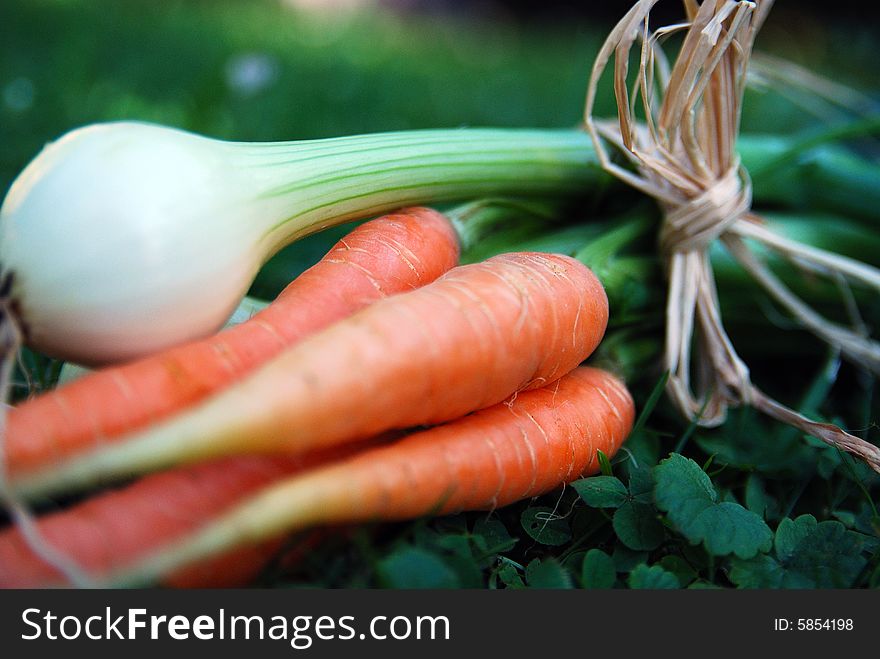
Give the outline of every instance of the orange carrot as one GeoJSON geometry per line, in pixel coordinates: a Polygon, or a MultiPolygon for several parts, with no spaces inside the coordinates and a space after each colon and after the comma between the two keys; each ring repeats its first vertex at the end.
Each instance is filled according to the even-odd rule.
{"type": "Polygon", "coordinates": [[[522,253],[501,255],[478,264],[455,268],[434,282],[413,291],[383,299],[293,346],[240,382],[199,405],[120,442],[97,445],[90,451],[27,474],[13,473],[12,483],[24,496],[93,484],[99,480],[237,453],[304,452],[342,442],[373,436],[385,430],[440,423],[500,402],[513,393],[546,385],[572,370],[593,351],[604,333],[608,315],[607,299],[600,283],[583,264],[562,255],[522,253]]]}
{"type": "Polygon", "coordinates": [[[556,383],[539,390],[521,393],[514,399],[436,428],[417,433],[389,446],[372,449],[282,481],[263,490],[183,540],[131,565],[120,564],[110,580],[126,584],[151,582],[168,571],[238,547],[317,525],[410,519],[430,514],[444,514],[468,510],[489,510],[547,492],[586,473],[595,473],[598,468],[597,449],[612,456],[626,437],[634,420],[633,401],[622,383],[608,373],[592,368],[579,368],[556,383]]]}
{"type": "Polygon", "coordinates": [[[426,208],[410,208],[363,224],[344,238],[317,264],[292,282],[271,305],[247,322],[210,337],[121,366],[105,369],[24,403],[9,412],[5,442],[7,467],[11,475],[51,464],[82,449],[135,430],[171,414],[219,390],[290,345],[369,304],[388,295],[412,289],[433,280],[456,264],[458,256],[457,238],[451,225],[441,214],[426,208]]]}
{"type": "MultiPolygon", "coordinates": [[[[49,515],[40,520],[41,540],[70,556],[88,574],[100,574],[115,566],[119,555],[136,557],[161,548],[163,544],[185,536],[255,492],[284,477],[354,453],[352,445],[301,456],[237,456],[150,475],[124,488],[103,492],[67,510],[49,515]]],[[[165,582],[177,586],[198,587],[239,585],[248,581],[272,558],[281,544],[281,539],[273,538],[228,553],[168,576],[165,582]]],[[[0,534],[0,588],[43,586],[64,582],[59,572],[34,554],[18,530],[8,530],[0,534]]],[[[389,440],[381,437],[376,443],[389,440]]]]}
{"type": "Polygon", "coordinates": [[[178,571],[161,580],[163,586],[181,589],[208,588],[231,588],[244,587],[256,580],[281,550],[284,544],[284,539],[276,539],[235,550],[193,565],[178,571]]]}
{"type": "MultiPolygon", "coordinates": [[[[144,583],[182,573],[236,552],[245,552],[286,534],[315,526],[404,519],[469,510],[489,510],[544,493],[598,468],[597,449],[613,456],[631,428],[634,416],[633,401],[621,382],[604,371],[583,366],[544,388],[521,393],[504,402],[449,423],[409,435],[401,440],[367,449],[280,480],[216,515],[207,508],[200,524],[188,517],[184,523],[178,521],[180,487],[163,488],[159,477],[148,477],[125,495],[110,493],[97,500],[40,520],[42,536],[56,540],[69,556],[96,573],[122,583],[144,583]],[[138,523],[138,511],[146,518],[138,523]]],[[[51,584],[58,576],[34,557],[16,529],[0,535],[0,585],[33,586],[51,584]]]]}

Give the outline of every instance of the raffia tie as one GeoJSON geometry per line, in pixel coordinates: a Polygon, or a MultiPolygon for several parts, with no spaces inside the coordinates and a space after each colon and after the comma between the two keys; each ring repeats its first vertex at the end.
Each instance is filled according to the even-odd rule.
{"type": "Polygon", "coordinates": [[[824,318],[788,289],[749,247],[746,240],[757,241],[804,270],[834,279],[865,285],[880,293],[880,271],[864,263],[780,237],[764,227],[762,220],[751,211],[751,182],[735,151],[743,93],[754,38],[772,4],[772,0],[739,1],[735,0],[683,0],[687,21],[650,31],[649,13],[658,0],[639,0],[614,28],[596,58],[587,93],[585,123],[604,169],[657,200],[664,212],[659,241],[669,280],[664,361],[668,375],[667,393],[685,417],[707,427],[723,424],[729,407],[745,404],[861,458],[880,473],[880,448],[829,424],[817,423],[771,399],[751,383],[749,369],[736,352],[723,327],[709,252],[710,244],[719,239],[734,258],[782,308],[841,355],[874,372],[880,374],[880,345],[858,328],[849,328],[824,318]],[[618,109],[617,121],[597,121],[592,117],[599,79],[613,57],[613,87],[618,109]],[[670,67],[660,46],[669,35],[681,33],[684,38],[674,66],[670,67]],[[630,53],[639,44],[639,66],[634,83],[628,79],[630,53]],[[609,144],[630,161],[628,168],[614,161],[607,150],[609,144]],[[636,107],[643,109],[644,122],[636,118],[636,107]]]}
{"type": "Polygon", "coordinates": [[[737,164],[695,196],[683,199],[680,203],[662,202],[664,217],[659,236],[660,247],[665,259],[670,286],[667,308],[667,338],[664,362],[669,375],[668,390],[674,402],[689,418],[698,417],[702,425],[715,426],[724,422],[727,407],[732,404],[750,403],[752,399],[749,370],[735,352],[722,327],[708,250],[711,244],[748,213],[751,203],[751,186],[737,164]],[[700,381],[695,395],[691,381],[691,348],[695,322],[700,331],[701,340],[696,349],[700,381]]]}
{"type": "Polygon", "coordinates": [[[749,212],[751,204],[751,184],[747,181],[743,184],[741,170],[738,163],[729,169],[723,177],[715,181],[696,196],[677,203],[663,202],[664,218],[659,237],[660,247],[664,254],[669,255],[679,252],[703,251],[709,248],[712,242],[723,235],[729,228],[749,212]]]}

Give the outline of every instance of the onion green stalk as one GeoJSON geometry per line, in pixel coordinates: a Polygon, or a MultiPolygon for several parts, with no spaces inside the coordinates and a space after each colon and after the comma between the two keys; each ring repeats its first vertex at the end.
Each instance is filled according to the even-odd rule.
{"type": "Polygon", "coordinates": [[[804,141],[795,136],[749,135],[740,137],[737,148],[751,177],[755,202],[762,204],[773,204],[791,208],[826,211],[849,217],[876,222],[880,221],[880,165],[870,162],[838,144],[826,143],[804,149],[804,141]]]}
{"type": "Polygon", "coordinates": [[[589,190],[599,179],[605,179],[586,136],[576,131],[482,129],[415,131],[286,143],[230,143],[156,125],[122,122],[77,129],[45,148],[13,184],[0,211],[0,267],[7,306],[14,312],[28,345],[46,354],[87,364],[98,364],[132,358],[218,330],[240,302],[261,265],[282,246],[328,226],[405,206],[499,194],[570,196],[589,190]]]}

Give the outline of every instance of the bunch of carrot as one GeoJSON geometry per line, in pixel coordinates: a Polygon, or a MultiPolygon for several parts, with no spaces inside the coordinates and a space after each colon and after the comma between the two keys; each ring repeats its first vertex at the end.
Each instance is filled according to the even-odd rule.
{"type": "MultiPolygon", "coordinates": [[[[236,585],[247,582],[269,561],[289,533],[315,527],[370,521],[406,519],[463,510],[490,510],[550,490],[598,468],[598,451],[613,455],[633,425],[633,401],[624,386],[609,373],[580,365],[599,344],[608,321],[608,302],[601,284],[585,266],[570,257],[533,253],[504,254],[473,265],[457,266],[458,240],[449,220],[428,208],[412,208],[362,224],[336,245],[319,263],[296,279],[271,305],[244,323],[208,338],[119,366],[108,367],[10,409],[4,442],[6,478],[16,496],[31,499],[93,488],[124,479],[135,480],[38,519],[38,540],[66,557],[98,584],[236,585]]],[[[0,532],[0,587],[26,587],[65,584],[72,576],[43,558],[19,529],[0,532]]]]}

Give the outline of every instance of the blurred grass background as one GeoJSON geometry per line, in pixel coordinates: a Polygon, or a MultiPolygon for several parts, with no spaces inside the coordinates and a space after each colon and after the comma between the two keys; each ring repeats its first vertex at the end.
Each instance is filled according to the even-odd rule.
{"type": "MultiPolygon", "coordinates": [[[[222,138],[245,140],[297,139],[400,129],[470,125],[519,126],[569,126],[579,122],[588,71],[602,38],[630,3],[626,0],[584,3],[586,9],[574,13],[562,3],[523,3],[338,0],[3,0],[0,4],[0,192],[4,193],[14,177],[45,142],[76,126],[97,121],[133,119],[165,123],[222,138]]],[[[877,32],[869,12],[856,23],[841,11],[837,21],[829,20],[827,4],[782,2],[772,15],[758,42],[761,49],[785,56],[843,83],[875,92],[880,84],[875,70],[877,32]]],[[[789,132],[807,126],[812,119],[804,110],[765,93],[754,93],[746,104],[745,131],[789,132]]],[[[659,10],[676,16],[678,2],[660,2],[659,10]]],[[[599,111],[611,111],[607,94],[599,111]]]]}

